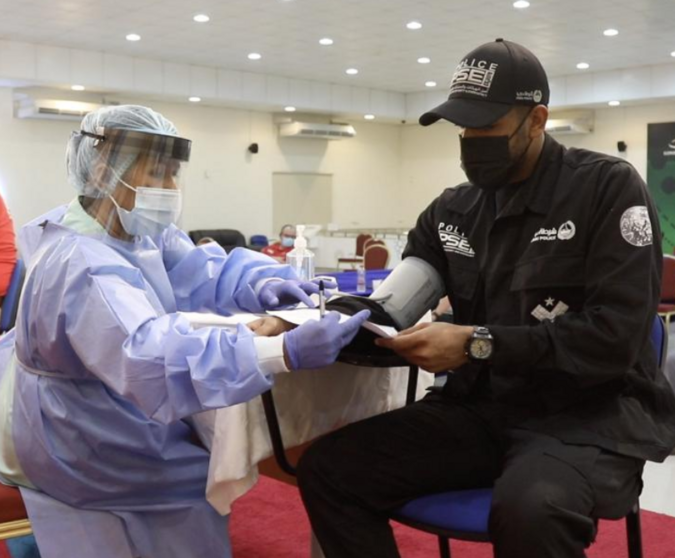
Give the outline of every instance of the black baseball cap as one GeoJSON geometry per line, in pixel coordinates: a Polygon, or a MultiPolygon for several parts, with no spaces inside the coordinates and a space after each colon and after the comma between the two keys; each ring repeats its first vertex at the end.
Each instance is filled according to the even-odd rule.
{"type": "Polygon", "coordinates": [[[515,105],[533,106],[540,105],[548,105],[550,94],[547,76],[540,62],[533,53],[521,45],[500,38],[492,42],[481,45],[465,56],[458,66],[453,76],[448,100],[420,117],[419,122],[424,127],[443,119],[465,128],[481,128],[489,126],[505,115],[515,105]]]}

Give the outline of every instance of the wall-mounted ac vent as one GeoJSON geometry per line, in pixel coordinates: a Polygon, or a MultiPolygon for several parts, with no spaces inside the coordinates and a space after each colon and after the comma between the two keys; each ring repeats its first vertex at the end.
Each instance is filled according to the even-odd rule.
{"type": "Polygon", "coordinates": [[[41,119],[64,120],[80,121],[85,115],[101,107],[100,104],[75,101],[48,99],[36,99],[29,97],[25,97],[18,99],[15,103],[15,117],[23,119],[41,119]]]}
{"type": "Polygon", "coordinates": [[[284,122],[279,124],[279,136],[284,137],[309,138],[333,140],[351,138],[356,137],[356,132],[352,125],[297,122],[284,122]]]}
{"type": "Polygon", "coordinates": [[[593,132],[593,125],[592,120],[586,119],[549,119],[546,124],[546,131],[552,134],[587,134],[593,132]]]}

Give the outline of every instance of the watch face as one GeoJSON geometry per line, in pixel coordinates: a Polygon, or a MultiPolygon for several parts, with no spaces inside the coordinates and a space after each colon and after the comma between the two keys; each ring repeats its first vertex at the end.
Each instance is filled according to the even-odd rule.
{"type": "Polygon", "coordinates": [[[491,339],[486,339],[476,338],[471,341],[470,351],[472,358],[479,359],[488,359],[491,355],[493,346],[491,339]]]}

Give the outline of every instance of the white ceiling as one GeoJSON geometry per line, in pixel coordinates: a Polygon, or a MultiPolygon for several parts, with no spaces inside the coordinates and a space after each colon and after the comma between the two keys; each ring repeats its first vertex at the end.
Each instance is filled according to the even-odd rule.
{"type": "Polygon", "coordinates": [[[523,43],[538,55],[551,77],[580,73],[575,67],[578,61],[589,62],[592,72],[674,63],[670,53],[675,50],[675,0],[530,0],[531,6],[523,11],[512,8],[512,0],[255,0],[0,0],[0,40],[19,41],[159,60],[401,92],[423,91],[425,80],[437,81],[440,88],[446,88],[453,70],[460,58],[478,44],[501,37],[523,43]],[[201,25],[191,21],[195,13],[207,13],[212,20],[201,25]],[[404,25],[412,19],[422,22],[422,30],[410,31],[404,25]],[[125,40],[126,33],[140,33],[142,40],[133,44],[125,40]],[[619,36],[606,38],[601,31],[612,27],[619,30],[619,36]],[[330,47],[319,46],[318,39],[328,36],[336,42],[330,47]],[[261,52],[263,59],[254,63],[246,58],[249,52],[261,52]],[[343,72],[350,67],[359,68],[359,75],[351,77],[343,72]],[[431,64],[421,65],[415,60],[423,55],[431,58],[431,64]]]}

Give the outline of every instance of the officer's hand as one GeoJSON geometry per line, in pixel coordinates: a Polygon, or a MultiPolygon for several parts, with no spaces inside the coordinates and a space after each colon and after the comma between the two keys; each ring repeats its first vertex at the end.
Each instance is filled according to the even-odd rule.
{"type": "Polygon", "coordinates": [[[267,316],[254,321],[247,324],[248,328],[255,332],[257,336],[262,336],[269,337],[278,335],[287,331],[289,331],[295,327],[295,325],[288,322],[277,317],[267,316]]]}
{"type": "Polygon", "coordinates": [[[436,322],[419,324],[406,330],[401,331],[394,339],[376,339],[376,345],[391,349],[403,357],[409,362],[418,366],[427,371],[435,373],[445,372],[456,368],[467,362],[468,358],[465,353],[465,346],[473,331],[473,326],[460,326],[446,323],[436,322]]]}

